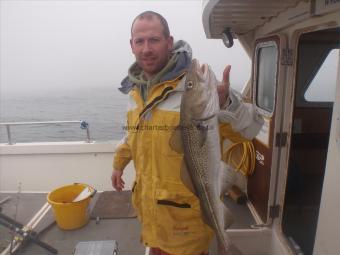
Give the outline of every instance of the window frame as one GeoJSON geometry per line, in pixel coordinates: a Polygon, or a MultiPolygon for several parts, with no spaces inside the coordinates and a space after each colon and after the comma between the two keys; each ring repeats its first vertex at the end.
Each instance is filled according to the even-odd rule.
{"type": "Polygon", "coordinates": [[[274,115],[276,107],[276,97],[278,82],[279,71],[280,61],[280,47],[279,38],[275,37],[271,37],[257,42],[256,45],[254,53],[254,63],[253,94],[253,99],[254,105],[259,113],[266,117],[271,117],[274,115]],[[273,109],[270,111],[258,105],[258,89],[259,83],[258,85],[259,79],[258,81],[259,75],[259,62],[260,58],[259,57],[260,50],[266,47],[271,47],[273,46],[275,47],[277,51],[276,55],[277,59],[276,64],[275,82],[273,94],[274,98],[273,99],[273,109]]]}

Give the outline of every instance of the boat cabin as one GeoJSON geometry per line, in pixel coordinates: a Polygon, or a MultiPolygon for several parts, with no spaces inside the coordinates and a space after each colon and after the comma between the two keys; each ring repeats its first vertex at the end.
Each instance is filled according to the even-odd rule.
{"type": "MultiPolygon", "coordinates": [[[[229,230],[232,239],[244,254],[338,254],[340,247],[338,240],[340,233],[340,225],[337,217],[340,206],[339,187],[336,180],[340,180],[340,27],[340,1],[334,0],[241,1],[225,0],[204,1],[203,24],[207,38],[222,39],[227,47],[232,47],[234,39],[239,41],[252,61],[252,69],[251,78],[243,90],[243,95],[249,98],[265,121],[261,131],[253,141],[256,155],[256,164],[254,173],[247,178],[248,205],[257,223],[237,230],[229,230]]],[[[232,64],[233,60],[229,59],[225,61],[232,64]]]]}

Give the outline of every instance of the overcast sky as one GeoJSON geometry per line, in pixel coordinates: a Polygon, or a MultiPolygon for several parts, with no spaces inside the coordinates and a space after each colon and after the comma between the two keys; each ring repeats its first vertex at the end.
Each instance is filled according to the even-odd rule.
{"type": "Polygon", "coordinates": [[[250,69],[250,60],[237,41],[232,49],[226,49],[221,40],[206,39],[202,23],[202,4],[200,0],[188,1],[90,1],[7,1],[1,0],[0,24],[1,48],[0,56],[1,60],[1,96],[17,93],[33,93],[82,87],[119,86],[121,80],[126,76],[128,67],[133,63],[134,59],[129,44],[131,23],[135,16],[146,10],[154,10],[163,15],[168,21],[171,32],[175,40],[184,39],[193,47],[193,56],[201,62],[209,63],[220,80],[224,67],[228,64],[232,64],[232,72],[231,76],[232,86],[239,88],[249,79],[250,69]]]}

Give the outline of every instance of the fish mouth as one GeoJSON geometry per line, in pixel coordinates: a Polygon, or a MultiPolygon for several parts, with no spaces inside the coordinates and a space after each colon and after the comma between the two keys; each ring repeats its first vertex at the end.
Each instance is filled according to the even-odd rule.
{"type": "Polygon", "coordinates": [[[207,116],[209,117],[201,118],[192,118],[192,120],[197,121],[206,121],[211,119],[215,117],[216,116],[215,112],[214,114],[207,116]]]}

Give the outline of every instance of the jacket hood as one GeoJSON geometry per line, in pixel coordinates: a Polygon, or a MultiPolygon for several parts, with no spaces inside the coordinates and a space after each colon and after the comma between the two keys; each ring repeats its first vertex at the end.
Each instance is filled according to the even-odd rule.
{"type": "MultiPolygon", "coordinates": [[[[174,79],[181,74],[186,70],[187,70],[191,63],[192,57],[192,50],[189,44],[182,40],[178,40],[180,41],[175,42],[174,46],[172,50],[172,55],[171,59],[176,58],[176,62],[172,69],[166,73],[160,78],[160,83],[165,81],[174,79]]],[[[131,89],[135,86],[135,78],[133,82],[130,75],[136,76],[142,72],[141,68],[140,68],[136,62],[129,68],[129,75],[124,78],[121,83],[121,87],[119,89],[123,94],[128,94],[131,89]]]]}

